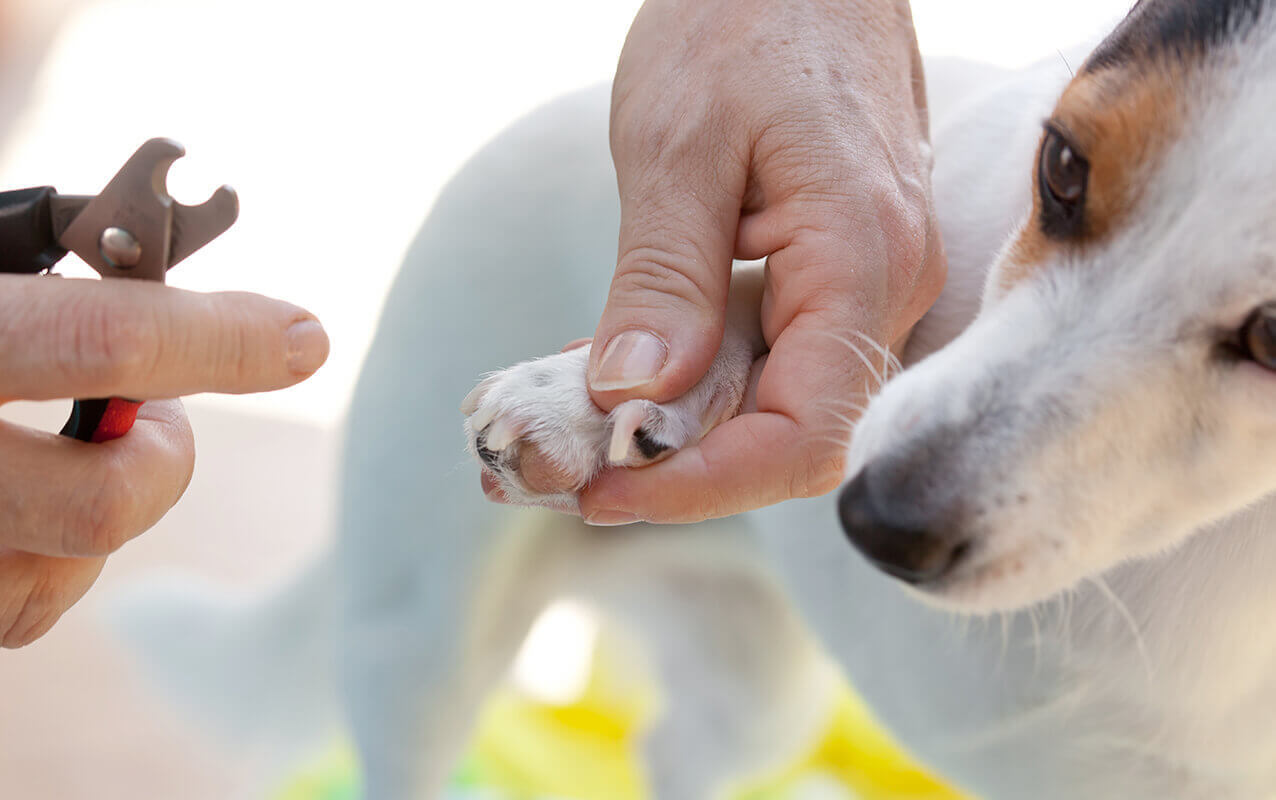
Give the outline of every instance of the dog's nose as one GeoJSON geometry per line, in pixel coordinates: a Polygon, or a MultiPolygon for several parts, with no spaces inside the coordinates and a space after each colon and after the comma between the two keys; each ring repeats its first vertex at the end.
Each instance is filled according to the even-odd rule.
{"type": "Polygon", "coordinates": [[[968,548],[966,543],[941,531],[931,529],[918,521],[919,513],[903,505],[908,499],[883,498],[871,488],[867,468],[854,478],[841,492],[838,503],[841,524],[850,541],[871,563],[884,572],[910,584],[916,585],[935,580],[949,571],[968,548]]]}

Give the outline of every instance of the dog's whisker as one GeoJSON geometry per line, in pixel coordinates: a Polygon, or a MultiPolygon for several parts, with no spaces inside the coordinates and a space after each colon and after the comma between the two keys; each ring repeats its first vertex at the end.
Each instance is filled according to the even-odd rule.
{"type": "Polygon", "coordinates": [[[848,348],[866,368],[879,386],[885,383],[884,371],[878,368],[861,348],[851,340],[830,331],[817,331],[821,334],[848,348]]]}
{"type": "Polygon", "coordinates": [[[858,418],[827,407],[819,409],[833,419],[830,423],[841,423],[839,424],[830,424],[821,426],[820,430],[827,431],[835,431],[839,433],[850,435],[854,431],[858,424],[858,418]]]}
{"type": "Polygon", "coordinates": [[[1059,635],[1055,638],[1062,642],[1063,649],[1061,655],[1066,661],[1070,656],[1072,639],[1071,634],[1071,623],[1076,593],[1074,588],[1070,587],[1059,594],[1055,601],[1057,616],[1056,627],[1059,635]]]}
{"type": "Polygon", "coordinates": [[[1154,679],[1154,672],[1143,635],[1139,629],[1137,622],[1126,605],[1112,589],[1100,574],[1086,579],[1093,585],[1108,599],[1129,628],[1149,680],[1154,679]]]}
{"type": "Polygon", "coordinates": [[[853,431],[856,426],[856,420],[838,412],[829,410],[829,413],[838,420],[846,425],[846,431],[849,432],[853,431]]]}
{"type": "Polygon", "coordinates": [[[860,416],[867,412],[867,407],[859,404],[847,401],[817,401],[815,407],[819,410],[829,412],[842,417],[844,419],[848,418],[842,412],[850,412],[860,416]]]}
{"type": "Polygon", "coordinates": [[[854,331],[855,335],[867,343],[877,351],[882,357],[884,362],[883,375],[888,380],[892,373],[892,369],[897,373],[902,371],[903,367],[902,363],[896,355],[891,352],[888,348],[871,337],[861,331],[854,331]]]}
{"type": "MultiPolygon", "coordinates": [[[[863,411],[867,409],[866,405],[849,399],[833,398],[823,398],[816,401],[816,406],[820,408],[845,409],[863,411]]],[[[856,392],[851,396],[855,398],[863,399],[866,403],[871,400],[870,396],[856,392]]]]}
{"type": "Polygon", "coordinates": [[[1010,621],[1009,614],[1004,610],[998,612],[1000,623],[1002,639],[1002,643],[998,670],[1004,672],[1009,649],[1010,631],[1010,621]]]}
{"type": "Polygon", "coordinates": [[[820,436],[819,436],[804,440],[805,443],[814,442],[820,442],[832,445],[840,448],[844,448],[848,446],[849,442],[844,440],[838,439],[834,437],[820,436]]]}
{"type": "Polygon", "coordinates": [[[1034,656],[1033,667],[1034,674],[1039,673],[1041,662],[1042,639],[1038,615],[1039,606],[1035,604],[1027,609],[1030,622],[1032,627],[1034,656]]]}
{"type": "Polygon", "coordinates": [[[464,453],[460,460],[445,472],[446,477],[450,477],[461,470],[469,471],[472,467],[472,457],[468,453],[464,453]]]}
{"type": "Polygon", "coordinates": [[[849,447],[851,439],[849,430],[844,436],[840,435],[835,435],[839,432],[827,432],[820,434],[813,434],[803,440],[809,442],[822,441],[842,447],[849,447]]]}

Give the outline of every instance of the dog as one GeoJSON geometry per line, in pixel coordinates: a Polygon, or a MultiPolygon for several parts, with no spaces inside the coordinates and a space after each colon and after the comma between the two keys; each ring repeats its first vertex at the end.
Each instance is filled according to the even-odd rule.
{"type": "MultiPolygon", "coordinates": [[[[1131,781],[1118,796],[1276,796],[1276,682],[1267,676],[1276,637],[1260,634],[1254,609],[1270,607],[1262,499],[1276,489],[1276,468],[1265,468],[1263,454],[1276,438],[1276,418],[1264,410],[1267,392],[1276,392],[1276,203],[1272,169],[1260,168],[1266,123],[1276,118],[1276,14],[1272,3],[1145,0],[1086,61],[1046,118],[1034,164],[1019,192],[999,185],[1002,175],[936,175],[939,212],[954,251],[952,291],[922,324],[904,360],[917,365],[886,385],[857,426],[837,510],[849,538],[870,562],[940,608],[973,613],[1019,611],[1092,581],[1130,623],[1128,632],[1076,621],[1048,630],[1039,647],[1044,669],[1067,688],[1039,712],[1085,735],[1053,757],[1102,771],[1104,791],[1131,781]],[[1020,196],[1031,185],[1031,209],[998,255],[969,258],[964,235],[942,217],[952,205],[1020,196]],[[982,284],[979,316],[967,326],[961,309],[977,307],[962,290],[982,284]],[[1098,741],[1105,756],[1081,755],[1098,741]]],[[[663,407],[637,400],[606,416],[587,402],[584,349],[524,364],[489,378],[466,400],[474,451],[508,497],[536,502],[517,472],[522,447],[545,452],[577,490],[606,465],[632,466],[697,440],[716,413],[711,398],[739,398],[760,338],[755,328],[733,324],[713,369],[689,395],[663,407]]]]}
{"type": "MultiPolygon", "coordinates": [[[[903,372],[885,383],[854,430],[841,493],[688,528],[591,529],[565,515],[504,509],[478,499],[473,469],[457,468],[455,431],[434,423],[444,398],[465,396],[465,441],[482,469],[516,502],[561,507],[603,467],[637,467],[693,442],[737,408],[750,362],[765,345],[756,329],[759,270],[741,266],[733,277],[731,321],[714,368],[690,394],[670,404],[630,403],[605,416],[588,402],[584,349],[526,362],[471,383],[477,365],[511,363],[574,338],[597,318],[617,217],[606,150],[606,92],[583,92],[531,116],[485,149],[441,196],[397,281],[359,387],[348,432],[340,537],[335,554],[235,625],[202,623],[190,603],[135,604],[123,625],[173,682],[194,680],[186,667],[234,657],[240,680],[222,691],[186,686],[231,728],[256,730],[266,708],[276,730],[323,731],[343,707],[362,762],[368,798],[437,798],[486,692],[501,677],[540,609],[565,593],[594,603],[644,640],[668,709],[642,743],[653,795],[662,800],[701,800],[800,751],[822,726],[838,671],[846,675],[906,749],[972,795],[987,798],[1259,798],[1276,796],[1276,634],[1265,619],[1274,597],[1276,471],[1260,458],[1276,432],[1268,398],[1276,391],[1276,166],[1264,156],[1276,100],[1276,2],[1267,0],[1142,0],[1071,76],[1059,58],[1011,77],[991,75],[941,90],[945,65],[930,62],[935,202],[949,258],[949,281],[903,353],[903,372]],[[548,493],[523,480],[520,455],[534,447],[566,477],[548,493]]],[[[879,353],[871,343],[849,341],[847,363],[879,353]]]]}

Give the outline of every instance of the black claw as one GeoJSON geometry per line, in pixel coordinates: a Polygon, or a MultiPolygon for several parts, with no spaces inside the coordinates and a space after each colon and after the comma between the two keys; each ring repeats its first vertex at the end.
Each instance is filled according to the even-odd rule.
{"type": "Polygon", "coordinates": [[[487,448],[485,444],[487,438],[481,434],[476,439],[475,443],[476,451],[481,461],[490,468],[496,469],[500,454],[487,448]]]}
{"type": "Polygon", "coordinates": [[[669,445],[664,444],[655,440],[647,433],[645,429],[641,428],[634,433],[634,441],[644,458],[649,460],[655,458],[666,451],[670,449],[669,445]]]}

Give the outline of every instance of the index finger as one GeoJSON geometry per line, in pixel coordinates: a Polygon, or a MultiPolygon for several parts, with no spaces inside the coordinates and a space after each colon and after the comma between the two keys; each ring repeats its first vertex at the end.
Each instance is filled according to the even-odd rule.
{"type": "Polygon", "coordinates": [[[326,361],[329,340],[315,317],[303,309],[281,301],[246,293],[198,294],[144,281],[55,279],[44,277],[0,275],[0,400],[121,396],[140,400],[178,396],[202,392],[245,393],[285,388],[306,378],[326,361]]]}

